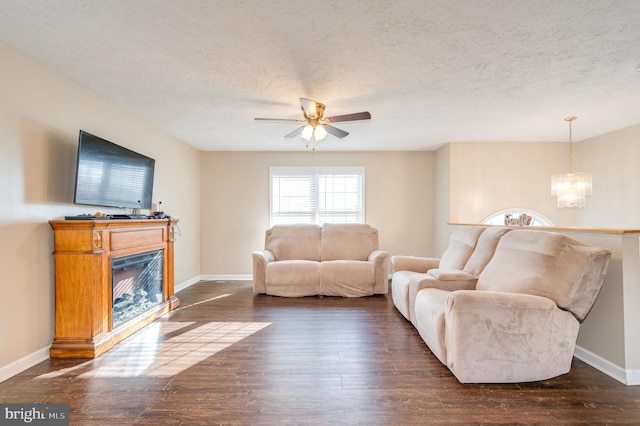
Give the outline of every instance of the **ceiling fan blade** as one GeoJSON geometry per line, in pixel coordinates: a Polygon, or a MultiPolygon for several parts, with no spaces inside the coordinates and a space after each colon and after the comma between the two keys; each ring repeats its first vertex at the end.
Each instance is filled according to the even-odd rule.
{"type": "Polygon", "coordinates": [[[300,98],[300,103],[306,118],[316,119],[319,118],[318,109],[318,104],[314,101],[310,99],[304,98],[300,98]]]}
{"type": "Polygon", "coordinates": [[[284,122],[304,122],[304,120],[290,119],[269,118],[255,118],[256,121],[265,121],[284,122]]]}
{"type": "Polygon", "coordinates": [[[302,132],[305,126],[301,126],[285,136],[285,138],[289,138],[297,136],[302,132]]]}
{"type": "Polygon", "coordinates": [[[343,138],[349,134],[349,132],[348,132],[327,124],[325,124],[324,127],[327,132],[339,138],[343,138]]]}
{"type": "Polygon", "coordinates": [[[356,113],[348,114],[324,118],[328,122],[338,122],[351,121],[364,120],[371,119],[371,114],[368,112],[360,112],[356,113]]]}

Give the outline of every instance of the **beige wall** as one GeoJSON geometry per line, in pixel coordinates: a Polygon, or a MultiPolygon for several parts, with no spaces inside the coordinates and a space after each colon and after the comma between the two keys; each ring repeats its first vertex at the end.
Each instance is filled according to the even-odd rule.
{"type": "Polygon", "coordinates": [[[298,152],[203,152],[202,165],[202,227],[201,262],[203,275],[248,275],[252,273],[251,252],[264,248],[264,234],[269,225],[269,166],[365,166],[365,221],[378,229],[381,248],[395,254],[431,255],[433,251],[434,197],[434,154],[430,152],[319,152],[302,151],[298,152]]]}
{"type": "Polygon", "coordinates": [[[557,226],[640,229],[640,196],[640,168],[638,164],[640,157],[640,124],[602,135],[574,143],[574,171],[590,172],[593,178],[593,195],[587,198],[586,209],[559,209],[556,205],[556,199],[549,196],[549,179],[552,174],[568,172],[568,143],[450,143],[450,221],[460,223],[477,223],[496,211],[517,207],[532,209],[546,216],[557,226]]]}
{"type": "Polygon", "coordinates": [[[449,241],[449,237],[451,230],[446,224],[450,222],[451,212],[450,206],[451,202],[450,194],[451,190],[451,169],[450,165],[451,161],[451,145],[447,144],[435,152],[435,182],[434,199],[433,203],[435,211],[434,238],[434,256],[439,257],[447,248],[449,241]]]}
{"type": "Polygon", "coordinates": [[[12,363],[20,364],[24,357],[45,354],[53,338],[54,316],[53,235],[47,221],[69,215],[96,212],[99,207],[73,205],[73,189],[77,143],[79,129],[84,129],[156,159],[154,200],[161,200],[166,210],[180,219],[181,235],[176,243],[176,283],[190,279],[199,275],[199,219],[200,152],[158,130],[106,100],[27,58],[0,43],[0,62],[3,66],[0,86],[0,228],[4,244],[0,245],[0,289],[4,302],[0,314],[0,374],[12,363]]]}
{"type": "Polygon", "coordinates": [[[479,223],[488,216],[498,211],[517,207],[534,210],[548,218],[557,226],[575,226],[575,209],[557,209],[555,199],[550,196],[550,175],[568,172],[567,143],[505,143],[452,143],[450,159],[451,177],[450,187],[451,207],[451,221],[458,223],[479,223]]]}
{"type": "Polygon", "coordinates": [[[624,311],[623,307],[624,299],[624,252],[623,248],[625,235],[591,233],[585,232],[564,232],[572,237],[593,245],[609,249],[612,253],[610,263],[605,282],[592,309],[585,319],[581,327],[577,343],[581,347],[602,357],[621,367],[625,367],[626,363],[625,357],[624,328],[624,311]]]}
{"type": "Polygon", "coordinates": [[[587,208],[579,212],[577,226],[640,229],[640,124],[592,138],[576,144],[575,155],[576,171],[592,172],[593,184],[593,196],[587,200],[587,208]]]}

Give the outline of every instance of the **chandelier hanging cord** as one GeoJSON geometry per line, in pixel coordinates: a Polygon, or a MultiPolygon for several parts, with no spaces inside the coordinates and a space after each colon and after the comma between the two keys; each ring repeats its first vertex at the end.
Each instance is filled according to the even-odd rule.
{"type": "Polygon", "coordinates": [[[573,117],[569,117],[565,118],[565,121],[569,122],[569,173],[573,174],[573,157],[572,136],[572,122],[578,118],[575,116],[571,116],[573,117]]]}

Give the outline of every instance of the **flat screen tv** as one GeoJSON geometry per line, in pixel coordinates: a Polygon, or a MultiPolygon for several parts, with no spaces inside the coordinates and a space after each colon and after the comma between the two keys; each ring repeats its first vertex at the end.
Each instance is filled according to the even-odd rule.
{"type": "Polygon", "coordinates": [[[74,203],[81,204],[125,208],[132,208],[151,209],[155,160],[120,146],[80,129],[74,197],[74,203]]]}

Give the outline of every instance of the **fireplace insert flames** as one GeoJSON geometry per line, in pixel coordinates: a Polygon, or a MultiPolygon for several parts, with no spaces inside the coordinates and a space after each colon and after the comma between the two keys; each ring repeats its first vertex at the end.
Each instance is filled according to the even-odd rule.
{"type": "Polygon", "coordinates": [[[141,314],[163,302],[164,284],[163,250],[144,253],[116,259],[112,259],[112,324],[113,328],[141,314]]]}

